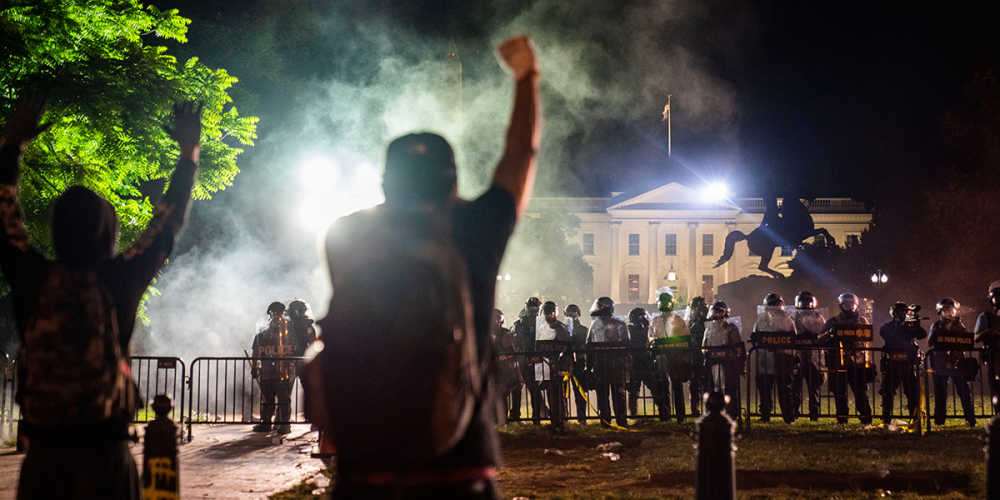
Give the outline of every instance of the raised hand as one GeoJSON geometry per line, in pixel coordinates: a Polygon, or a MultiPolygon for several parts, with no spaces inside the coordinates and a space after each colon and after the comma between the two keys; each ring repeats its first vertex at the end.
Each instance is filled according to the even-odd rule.
{"type": "Polygon", "coordinates": [[[167,133],[179,144],[181,152],[181,158],[197,162],[200,151],[201,119],[201,115],[204,103],[197,103],[192,100],[174,105],[174,129],[164,128],[167,133]]]}
{"type": "Polygon", "coordinates": [[[501,44],[498,48],[498,53],[502,61],[502,64],[512,72],[515,80],[519,80],[524,76],[532,72],[537,72],[536,60],[532,43],[528,37],[523,36],[508,39],[501,44]]]}
{"type": "Polygon", "coordinates": [[[22,149],[33,139],[49,128],[52,124],[39,124],[46,107],[46,101],[43,95],[39,93],[29,93],[19,100],[14,112],[7,122],[3,141],[5,145],[15,145],[22,149]]]}

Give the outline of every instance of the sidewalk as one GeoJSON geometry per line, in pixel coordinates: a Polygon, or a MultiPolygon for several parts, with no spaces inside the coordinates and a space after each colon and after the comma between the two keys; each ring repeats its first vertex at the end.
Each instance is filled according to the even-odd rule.
{"type": "MultiPolygon", "coordinates": [[[[310,452],[317,439],[317,434],[309,431],[310,425],[292,425],[292,433],[280,440],[275,434],[252,433],[249,425],[231,425],[195,426],[193,442],[179,446],[180,460],[181,498],[196,499],[254,499],[265,498],[274,493],[288,489],[304,480],[310,480],[323,487],[329,484],[327,478],[321,474],[325,462],[310,457],[310,452]]],[[[24,455],[9,448],[0,449],[0,500],[14,499],[20,467],[24,455]]],[[[141,474],[142,448],[141,443],[132,447],[141,474]]]]}

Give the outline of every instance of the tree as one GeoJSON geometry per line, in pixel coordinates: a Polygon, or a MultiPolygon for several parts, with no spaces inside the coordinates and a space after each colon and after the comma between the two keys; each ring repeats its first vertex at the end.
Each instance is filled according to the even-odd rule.
{"type": "Polygon", "coordinates": [[[189,22],[175,10],[161,11],[133,0],[9,0],[0,12],[0,43],[5,49],[0,55],[0,116],[8,117],[18,96],[28,89],[45,93],[51,103],[44,119],[54,125],[25,151],[21,193],[26,225],[39,247],[50,248],[47,214],[52,203],[70,185],[84,185],[106,198],[115,208],[121,221],[120,246],[130,245],[151,218],[152,205],[148,196],[153,189],[162,190],[176,159],[176,147],[163,128],[169,121],[174,102],[189,100],[204,101],[202,147],[199,179],[194,191],[195,199],[208,199],[212,193],[227,188],[239,170],[235,160],[243,150],[233,144],[252,145],[256,135],[256,117],[240,117],[227,91],[237,80],[223,69],[212,70],[193,57],[181,65],[164,47],[147,43],[166,39],[184,43],[189,22]]]}
{"type": "Polygon", "coordinates": [[[542,209],[537,215],[528,215],[521,219],[509,244],[501,270],[501,277],[511,275],[511,280],[501,279],[498,288],[497,300],[498,306],[512,309],[506,312],[509,318],[516,319],[516,312],[528,297],[537,296],[543,301],[554,300],[562,309],[574,301],[586,310],[588,305],[581,303],[593,298],[593,268],[585,261],[580,245],[569,243],[569,239],[576,235],[580,225],[580,219],[573,214],[542,209]]]}

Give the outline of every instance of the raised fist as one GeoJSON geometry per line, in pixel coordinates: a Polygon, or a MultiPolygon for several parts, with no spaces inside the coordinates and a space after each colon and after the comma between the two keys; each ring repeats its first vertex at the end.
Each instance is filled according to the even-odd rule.
{"type": "Polygon", "coordinates": [[[508,39],[501,44],[498,48],[498,53],[503,63],[513,74],[515,81],[530,73],[537,70],[534,50],[530,39],[525,36],[521,36],[508,39]]]}

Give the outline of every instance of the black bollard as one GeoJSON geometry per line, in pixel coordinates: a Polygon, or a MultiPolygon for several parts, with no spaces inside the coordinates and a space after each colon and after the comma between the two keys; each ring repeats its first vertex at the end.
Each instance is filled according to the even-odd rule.
{"type": "Polygon", "coordinates": [[[151,499],[166,500],[179,498],[179,482],[177,453],[178,433],[178,426],[167,416],[173,407],[170,397],[163,395],[159,395],[154,398],[152,407],[156,417],[147,425],[144,440],[143,475],[143,499],[151,499]]]}
{"type": "Polygon", "coordinates": [[[713,390],[705,395],[705,404],[707,411],[696,422],[695,429],[697,444],[696,487],[696,500],[735,500],[736,483],[734,435],[736,424],[723,410],[729,401],[729,397],[719,390],[713,390]]]}
{"type": "Polygon", "coordinates": [[[986,493],[985,498],[988,500],[1000,500],[1000,416],[995,416],[986,427],[986,434],[985,438],[986,444],[985,450],[986,454],[986,493]]]}

